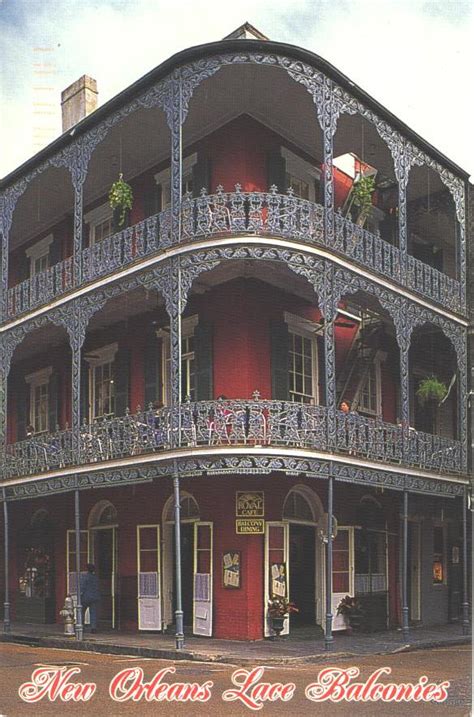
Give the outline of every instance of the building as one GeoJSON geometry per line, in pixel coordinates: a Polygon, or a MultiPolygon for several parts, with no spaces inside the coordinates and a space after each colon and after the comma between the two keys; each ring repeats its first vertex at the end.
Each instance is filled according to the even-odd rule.
{"type": "Polygon", "coordinates": [[[2,246],[0,433],[3,441],[2,493],[5,560],[1,571],[5,598],[4,620],[55,622],[67,592],[76,595],[77,573],[94,561],[102,588],[100,626],[123,630],[175,630],[182,643],[182,623],[198,635],[254,640],[272,633],[267,604],[271,597],[289,597],[300,609],[283,623],[286,633],[304,625],[321,626],[329,646],[333,632],[348,626],[336,608],[346,595],[356,596],[365,611],[364,629],[395,627],[456,621],[467,630],[468,373],[467,352],[466,174],[323,59],[303,49],[270,41],[247,24],[222,41],[182,51],[84,118],[84,107],[95,108],[96,82],[85,76],[63,93],[64,135],[0,182],[2,246]],[[132,208],[112,211],[107,195],[120,174],[133,190],[132,208]]]}

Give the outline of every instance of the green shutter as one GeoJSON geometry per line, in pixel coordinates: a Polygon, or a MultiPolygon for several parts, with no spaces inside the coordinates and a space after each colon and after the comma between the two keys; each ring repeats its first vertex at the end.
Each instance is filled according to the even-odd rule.
{"type": "Polygon", "coordinates": [[[193,196],[196,197],[200,195],[202,188],[205,188],[208,194],[212,193],[216,189],[211,186],[211,163],[208,158],[202,157],[199,153],[198,160],[193,166],[192,172],[193,192],[193,196]]]}
{"type": "Polygon", "coordinates": [[[130,351],[125,347],[118,350],[113,366],[115,398],[115,406],[114,415],[119,416],[123,416],[130,404],[129,397],[129,384],[130,362],[130,351]]]}
{"type": "Polygon", "coordinates": [[[287,187],[286,166],[286,161],[279,151],[268,153],[267,160],[267,167],[268,189],[273,185],[276,185],[278,192],[282,193],[286,192],[287,187]]]}
{"type": "Polygon", "coordinates": [[[271,368],[272,390],[272,398],[279,400],[289,400],[289,335],[287,323],[280,320],[271,322],[270,328],[271,332],[271,368]]]}
{"type": "Polygon", "coordinates": [[[157,338],[156,335],[149,335],[147,339],[144,351],[144,408],[148,409],[150,403],[163,402],[162,381],[162,340],[157,338]]]}
{"type": "Polygon", "coordinates": [[[58,373],[53,371],[49,379],[48,390],[48,407],[49,411],[48,420],[48,428],[50,432],[56,431],[59,421],[58,405],[59,399],[59,377],[58,373]]]}
{"type": "Polygon", "coordinates": [[[213,399],[213,337],[212,326],[208,323],[200,319],[199,324],[195,327],[194,334],[195,362],[195,366],[196,400],[200,401],[213,399]]]}

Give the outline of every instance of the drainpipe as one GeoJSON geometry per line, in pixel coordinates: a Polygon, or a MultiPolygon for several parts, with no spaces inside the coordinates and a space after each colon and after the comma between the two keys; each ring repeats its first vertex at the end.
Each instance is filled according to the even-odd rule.
{"type": "Polygon", "coordinates": [[[403,537],[402,552],[402,636],[405,641],[409,639],[409,618],[408,595],[408,491],[404,488],[403,497],[403,524],[402,533],[403,537]]]}
{"type": "Polygon", "coordinates": [[[463,591],[462,614],[462,631],[464,635],[468,635],[470,631],[469,614],[468,587],[468,561],[467,538],[467,505],[468,497],[467,488],[465,485],[462,500],[463,509],[462,512],[463,540],[463,591]]]}
{"type": "Polygon", "coordinates": [[[332,649],[333,638],[332,629],[332,622],[333,618],[332,609],[332,589],[333,555],[333,500],[333,477],[331,473],[328,479],[328,507],[327,511],[328,515],[327,525],[326,562],[326,619],[325,642],[325,650],[328,651],[332,649]]]}
{"type": "Polygon", "coordinates": [[[175,474],[173,478],[174,500],[175,526],[175,561],[176,583],[176,609],[175,614],[176,636],[176,649],[181,650],[184,646],[184,626],[182,604],[182,582],[181,577],[182,573],[181,564],[181,537],[180,514],[180,496],[179,479],[177,471],[177,466],[175,466],[175,474]]]}
{"type": "Polygon", "coordinates": [[[9,564],[9,536],[8,513],[8,509],[5,490],[3,492],[4,533],[4,561],[5,565],[4,570],[5,575],[4,596],[4,633],[9,633],[11,629],[10,614],[9,589],[9,574],[8,570],[9,564]]]}
{"type": "Polygon", "coordinates": [[[80,540],[81,536],[80,531],[80,516],[79,491],[76,487],[75,492],[75,532],[76,562],[76,588],[77,592],[76,607],[76,615],[75,626],[76,640],[81,641],[83,638],[83,623],[81,597],[80,576],[80,540]]]}

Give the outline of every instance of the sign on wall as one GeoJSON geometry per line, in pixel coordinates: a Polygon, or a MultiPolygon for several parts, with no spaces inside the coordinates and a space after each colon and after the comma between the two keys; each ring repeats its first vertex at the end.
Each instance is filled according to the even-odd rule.
{"type": "Polygon", "coordinates": [[[239,551],[230,551],[224,553],[222,558],[223,580],[223,586],[226,588],[240,588],[240,570],[241,560],[239,551]]]}
{"type": "Polygon", "coordinates": [[[264,534],[264,519],[236,519],[236,534],[264,534]]]}
{"type": "Polygon", "coordinates": [[[287,580],[286,563],[271,563],[271,598],[285,598],[287,595],[287,580]]]}
{"type": "Polygon", "coordinates": [[[236,493],[236,517],[239,518],[264,518],[264,493],[259,491],[258,492],[238,491],[236,493]]]}

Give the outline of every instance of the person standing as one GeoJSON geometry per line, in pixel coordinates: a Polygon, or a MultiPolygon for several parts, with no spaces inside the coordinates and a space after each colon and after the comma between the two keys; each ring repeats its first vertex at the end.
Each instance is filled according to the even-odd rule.
{"type": "Polygon", "coordinates": [[[81,577],[81,601],[83,613],[83,623],[86,609],[89,608],[91,633],[97,633],[97,608],[100,601],[100,594],[99,581],[95,571],[95,566],[90,563],[87,566],[87,573],[81,577]]]}

